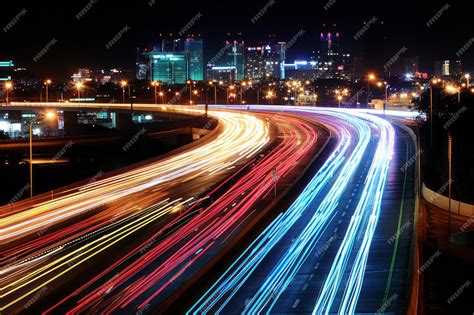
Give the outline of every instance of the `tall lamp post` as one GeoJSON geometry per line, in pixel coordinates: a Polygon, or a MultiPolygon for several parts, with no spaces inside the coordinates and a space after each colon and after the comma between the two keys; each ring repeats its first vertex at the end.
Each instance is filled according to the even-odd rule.
{"type": "Polygon", "coordinates": [[[155,81],[154,80],[151,84],[154,88],[154,100],[156,105],[158,103],[157,98],[157,88],[159,85],[159,83],[155,81]]]}
{"type": "Polygon", "coordinates": [[[189,102],[191,106],[193,102],[192,100],[193,86],[193,81],[189,80],[186,82],[189,86],[189,102]]]}
{"type": "Polygon", "coordinates": [[[129,99],[130,97],[130,86],[127,81],[123,81],[125,80],[121,81],[121,85],[123,92],[123,102],[121,103],[125,103],[125,95],[126,91],[125,89],[128,85],[129,93],[129,99]]]}
{"type": "Polygon", "coordinates": [[[38,119],[37,120],[33,120],[28,123],[29,131],[29,159],[30,191],[30,197],[32,198],[34,193],[33,186],[33,127],[34,123],[42,120],[46,118],[46,119],[51,120],[55,119],[58,116],[53,112],[47,112],[45,116],[38,119]]]}
{"type": "Polygon", "coordinates": [[[46,103],[50,102],[49,101],[49,85],[51,85],[52,81],[49,79],[48,78],[45,82],[46,98],[46,103]]]}
{"type": "Polygon", "coordinates": [[[7,82],[5,83],[6,97],[6,103],[9,104],[10,102],[10,90],[14,89],[13,88],[13,84],[11,82],[7,82]]]}
{"type": "Polygon", "coordinates": [[[367,86],[367,108],[369,108],[370,100],[370,84],[372,80],[373,82],[376,78],[374,74],[370,74],[368,75],[367,86]]]}
{"type": "Polygon", "coordinates": [[[379,87],[385,87],[385,100],[383,106],[383,115],[386,116],[386,110],[388,103],[388,91],[390,87],[390,85],[386,82],[378,82],[377,85],[379,87]]]}

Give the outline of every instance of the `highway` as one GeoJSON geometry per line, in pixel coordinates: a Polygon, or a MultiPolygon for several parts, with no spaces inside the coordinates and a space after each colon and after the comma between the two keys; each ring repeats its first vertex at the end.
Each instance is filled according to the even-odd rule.
{"type": "MultiPolygon", "coordinates": [[[[203,296],[197,298],[189,313],[373,313],[379,311],[403,312],[406,301],[414,201],[414,184],[413,141],[406,131],[366,111],[262,106],[251,106],[256,114],[215,109],[209,113],[220,120],[220,129],[199,146],[192,146],[175,154],[115,173],[95,181],[69,187],[51,200],[43,196],[0,209],[2,221],[1,252],[0,311],[15,312],[29,309],[40,310],[45,314],[68,313],[131,313],[164,310],[234,247],[248,230],[259,223],[302,175],[327,142],[327,132],[320,125],[329,130],[335,143],[326,160],[289,208],[279,214],[241,254],[203,296]]],[[[136,105],[145,110],[157,110],[156,106],[136,105]]],[[[72,104],[76,106],[103,107],[99,104],[72,104]]],[[[193,107],[187,112],[201,112],[193,107]]],[[[408,118],[397,114],[397,120],[408,118]]]]}
{"type": "MultiPolygon", "coordinates": [[[[349,114],[336,110],[286,108],[286,110],[311,117],[338,131],[339,145],[291,207],[272,222],[193,306],[187,313],[298,313],[305,314],[338,313],[342,314],[361,313],[372,313],[383,310],[403,313],[406,301],[406,289],[409,284],[409,259],[414,206],[414,163],[408,164],[414,153],[413,140],[401,129],[395,129],[382,119],[355,110],[349,114]],[[396,147],[396,155],[392,162],[392,155],[396,147]]],[[[257,110],[269,110],[268,108],[252,106],[257,110]]],[[[281,111],[282,107],[272,109],[281,111]]]]}
{"type": "Polygon", "coordinates": [[[1,309],[18,311],[35,298],[35,309],[52,313],[70,310],[100,310],[107,312],[123,308],[136,311],[148,305],[158,303],[179,288],[178,275],[182,275],[182,283],[215,255],[250,222],[257,219],[263,210],[274,198],[273,193],[281,193],[299,174],[310,156],[323,144],[325,139],[319,139],[315,126],[304,121],[280,115],[268,115],[266,120],[251,115],[218,111],[214,113],[223,125],[221,133],[208,143],[181,153],[99,181],[70,189],[58,198],[48,201],[22,203],[10,209],[2,223],[2,241],[10,244],[2,252],[1,309]],[[270,124],[278,127],[278,137],[267,155],[262,154],[270,139],[270,124]],[[211,191],[203,191],[203,187],[209,187],[223,178],[227,173],[227,179],[211,191]],[[117,294],[129,297],[118,303],[116,299],[117,294]],[[102,297],[100,303],[96,303],[97,293],[102,297]],[[156,290],[157,283],[162,283],[161,289],[156,290]],[[83,297],[84,292],[94,292],[83,297]]]}
{"type": "Polygon", "coordinates": [[[198,147],[192,147],[176,155],[148,163],[135,168],[63,191],[59,197],[45,201],[44,196],[2,208],[1,240],[2,244],[0,293],[2,298],[1,310],[21,306],[44,287],[50,288],[44,295],[52,294],[54,284],[103,252],[107,252],[133,237],[140,231],[153,234],[168,221],[181,222],[185,216],[192,212],[192,206],[203,200],[208,191],[251,161],[268,145],[272,136],[269,121],[251,115],[223,112],[215,112],[220,122],[218,133],[207,142],[198,147]]]}

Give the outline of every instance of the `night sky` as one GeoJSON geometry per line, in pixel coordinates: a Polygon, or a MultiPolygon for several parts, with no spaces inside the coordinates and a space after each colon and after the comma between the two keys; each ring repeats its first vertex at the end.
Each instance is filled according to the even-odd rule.
{"type": "MultiPolygon", "coordinates": [[[[35,73],[42,76],[67,77],[78,67],[117,67],[122,66],[133,68],[137,47],[149,47],[157,44],[160,33],[177,33],[198,14],[203,14],[190,29],[188,33],[201,33],[205,41],[205,52],[209,58],[223,47],[227,32],[241,32],[247,41],[265,40],[269,34],[276,34],[278,40],[288,41],[302,29],[306,32],[288,52],[288,61],[301,57],[309,57],[311,52],[319,47],[319,34],[323,23],[337,23],[342,39],[343,50],[357,55],[361,53],[362,40],[355,41],[353,37],[362,27],[362,23],[376,17],[386,25],[387,48],[385,53],[388,59],[403,47],[408,49],[404,56],[420,56],[421,70],[432,72],[434,61],[440,59],[456,59],[456,53],[474,37],[473,13],[467,1],[420,1],[416,0],[382,1],[366,0],[362,1],[330,0],[333,4],[326,10],[327,0],[321,1],[256,0],[235,2],[227,1],[170,1],[156,0],[153,6],[148,5],[150,0],[129,1],[93,0],[68,1],[8,1],[8,7],[3,0],[0,12],[0,59],[9,58],[14,59],[17,65],[28,67],[35,73]],[[38,62],[34,62],[33,58],[54,39],[58,40],[38,62]],[[126,26],[130,28],[109,50],[105,46],[126,26]],[[250,20],[266,6],[268,10],[255,24],[250,20]],[[441,16],[430,28],[425,24],[444,8],[441,16]],[[19,21],[5,32],[5,27],[19,14],[19,21]],[[75,17],[89,5],[90,9],[79,20],[75,17]]],[[[461,59],[468,70],[474,66],[474,45],[463,54],[461,59]]]]}

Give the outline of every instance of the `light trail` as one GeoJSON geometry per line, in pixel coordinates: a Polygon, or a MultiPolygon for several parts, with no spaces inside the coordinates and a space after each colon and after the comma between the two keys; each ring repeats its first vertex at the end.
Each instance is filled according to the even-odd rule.
{"type": "Polygon", "coordinates": [[[194,177],[209,175],[211,169],[213,174],[227,169],[250,158],[268,142],[269,138],[268,125],[262,120],[252,116],[234,113],[214,112],[223,125],[223,130],[216,140],[201,147],[155,163],[81,187],[77,191],[73,191],[65,196],[35,205],[35,206],[2,219],[0,230],[0,242],[7,243],[26,235],[38,231],[46,226],[50,227],[66,220],[138,192],[187,176],[194,177]]]}
{"type": "MultiPolygon", "coordinates": [[[[279,260],[270,273],[263,284],[247,304],[244,309],[243,313],[258,313],[270,310],[289,284],[314,247],[331,218],[345,189],[361,160],[371,136],[370,129],[366,124],[355,118],[333,112],[332,116],[348,121],[356,128],[359,139],[355,148],[343,167],[342,164],[352,137],[343,129],[341,142],[344,146],[344,150],[334,152],[330,159],[312,181],[319,182],[328,181],[331,177],[336,175],[336,171],[342,165],[342,169],[334,184],[314,214],[311,220],[292,245],[279,260]],[[325,168],[333,168],[331,174],[324,174],[325,168]]],[[[285,221],[279,218],[276,226],[272,225],[260,237],[266,241],[257,247],[255,243],[248,248],[247,252],[258,253],[260,263],[299,218],[317,196],[318,191],[313,192],[312,182],[299,197],[293,206],[282,216],[290,219],[285,221]]],[[[225,275],[230,279],[239,278],[231,284],[224,283],[222,287],[218,286],[209,291],[207,299],[200,301],[200,305],[212,305],[216,303],[215,292],[219,292],[221,298],[223,293],[230,289],[234,292],[243,285],[250,273],[248,269],[249,261],[253,259],[252,254],[235,267],[236,271],[227,271],[233,273],[225,275]]],[[[190,312],[197,313],[204,311],[198,305],[190,312]]],[[[223,301],[217,312],[221,312],[228,299],[223,301]]],[[[221,278],[225,283],[227,279],[221,278]]]]}
{"type": "Polygon", "coordinates": [[[362,286],[370,248],[380,214],[383,193],[393,155],[395,132],[392,126],[385,120],[369,115],[359,114],[359,116],[376,124],[380,132],[379,144],[363,190],[361,198],[353,216],[345,236],[335,258],[325,282],[321,290],[312,314],[329,314],[340,289],[341,282],[353,254],[352,250],[359,234],[363,235],[362,243],[351,266],[349,277],[345,283],[344,292],[338,313],[343,314],[354,314],[362,286]]]}
{"type": "Polygon", "coordinates": [[[0,312],[34,295],[52,282],[64,277],[78,267],[87,263],[93,258],[140,231],[148,228],[153,224],[174,220],[159,231],[179,228],[182,220],[194,212],[193,205],[198,205],[192,192],[195,186],[210,185],[234,168],[249,162],[269,142],[270,134],[268,122],[252,115],[217,111],[210,113],[220,120],[220,128],[218,136],[199,148],[192,148],[178,154],[99,181],[71,189],[60,197],[47,202],[41,202],[23,211],[14,208],[11,216],[3,212],[1,235],[2,241],[11,242],[46,228],[53,230],[37,235],[31,240],[10,248],[2,247],[0,262],[4,265],[0,271],[0,295],[1,299],[0,312]],[[56,231],[52,227],[80,215],[85,214],[94,209],[90,217],[56,231]],[[190,189],[181,188],[173,195],[187,194],[189,199],[172,199],[164,197],[173,193],[173,188],[180,182],[190,189]],[[98,206],[106,204],[108,206],[97,210],[98,206]]]}
{"type": "MultiPolygon", "coordinates": [[[[362,285],[364,273],[371,243],[377,224],[384,187],[393,153],[394,139],[394,131],[390,124],[382,119],[355,111],[348,115],[339,110],[306,108],[302,109],[276,107],[269,109],[263,106],[252,106],[253,109],[264,110],[286,110],[296,112],[329,113],[341,117],[357,127],[360,139],[359,147],[355,149],[351,158],[346,164],[338,179],[319,207],[309,224],[303,229],[275,265],[263,283],[245,306],[243,313],[255,313],[270,312],[307,258],[317,244],[326,225],[331,219],[330,213],[337,207],[338,201],[360,162],[371,136],[367,121],[377,127],[380,137],[378,145],[358,208],[352,220],[340,250],[344,255],[350,255],[350,248],[361,229],[353,226],[364,216],[369,218],[361,248],[357,254],[355,264],[347,285],[339,313],[344,314],[354,312],[362,285]]],[[[284,221],[294,214],[298,218],[311,202],[307,192],[327,167],[326,163],[305,190],[288,211],[278,217],[242,254],[188,312],[193,314],[214,312],[221,313],[259,265],[297,220],[284,221]]],[[[321,299],[331,299],[326,285],[320,295],[321,299]]],[[[341,277],[344,273],[335,263],[331,271],[341,277]]],[[[330,307],[325,310],[315,307],[314,314],[329,313],[330,307]]],[[[319,192],[315,191],[313,199],[319,192]]],[[[332,163],[330,158],[327,163],[332,163]]]]}
{"type": "MultiPolygon", "coordinates": [[[[155,245],[142,255],[132,260],[121,260],[107,268],[92,280],[49,309],[46,313],[54,313],[63,305],[79,299],[70,313],[88,312],[92,309],[107,313],[127,309],[137,310],[151,303],[177,282],[182,281],[185,274],[193,273],[191,268],[197,268],[211,256],[215,255],[238,230],[256,214],[256,203],[273,191],[274,183],[274,169],[279,177],[285,178],[316,143],[316,133],[313,127],[291,117],[285,117],[284,121],[280,119],[281,123],[286,124],[284,141],[240,179],[209,208],[199,214],[174,234],[155,245]],[[106,281],[107,276],[116,273],[116,277],[106,281]],[[101,297],[100,301],[95,300],[99,293],[101,297]],[[79,297],[83,292],[88,292],[85,296],[79,297]],[[299,136],[294,130],[301,130],[299,136]]],[[[152,240],[156,238],[156,234],[129,253],[126,257],[131,257],[152,240]]]]}

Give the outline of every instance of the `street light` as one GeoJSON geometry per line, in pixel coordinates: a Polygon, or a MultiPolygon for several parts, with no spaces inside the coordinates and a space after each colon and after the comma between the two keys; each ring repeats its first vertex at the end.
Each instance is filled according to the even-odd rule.
{"type": "Polygon", "coordinates": [[[82,98],[81,97],[81,90],[84,86],[85,85],[81,82],[77,82],[75,85],[76,88],[78,92],[78,99],[82,98]]]}
{"type": "Polygon", "coordinates": [[[48,78],[45,82],[46,96],[46,103],[50,102],[49,101],[49,85],[53,82],[49,79],[48,78]]]}
{"type": "Polygon", "coordinates": [[[467,87],[468,88],[470,88],[470,74],[468,73],[464,75],[465,78],[467,82],[466,81],[467,87]]]}
{"type": "Polygon", "coordinates": [[[187,80],[186,83],[187,84],[189,85],[189,102],[192,106],[193,101],[192,100],[192,92],[193,82],[191,80],[187,80]]]}
{"type": "MultiPolygon", "coordinates": [[[[378,87],[382,87],[385,86],[385,101],[383,105],[383,114],[385,117],[386,113],[386,108],[388,104],[388,91],[390,87],[390,85],[386,82],[378,82],[377,85],[378,87]]],[[[414,94],[413,96],[415,97],[414,94]]]]}
{"type": "Polygon", "coordinates": [[[30,139],[29,143],[30,159],[29,163],[30,165],[30,196],[32,199],[33,195],[33,127],[34,123],[42,120],[43,119],[53,120],[57,117],[56,113],[52,112],[47,112],[44,116],[36,120],[32,120],[28,123],[29,129],[29,135],[30,139]]]}
{"type": "Polygon", "coordinates": [[[154,94],[155,104],[159,103],[157,101],[157,88],[160,84],[158,82],[154,81],[150,84],[154,87],[154,94]]]}
{"type": "Polygon", "coordinates": [[[372,80],[373,82],[376,78],[376,76],[372,73],[371,73],[368,75],[367,90],[367,107],[369,107],[370,99],[370,84],[372,80]]]}
{"type": "Polygon", "coordinates": [[[9,93],[10,93],[9,91],[13,89],[13,84],[11,82],[7,82],[5,83],[6,97],[6,102],[8,105],[10,101],[8,100],[10,99],[9,96],[10,96],[9,93]]]}
{"type": "Polygon", "coordinates": [[[160,94],[162,104],[165,104],[165,100],[164,99],[165,95],[164,92],[160,91],[162,92],[159,92],[159,96],[160,94]]]}
{"type": "Polygon", "coordinates": [[[123,80],[122,79],[121,84],[120,82],[123,92],[123,103],[125,103],[125,87],[127,87],[128,85],[129,89],[129,98],[130,96],[130,86],[129,86],[127,81],[123,80]]]}

